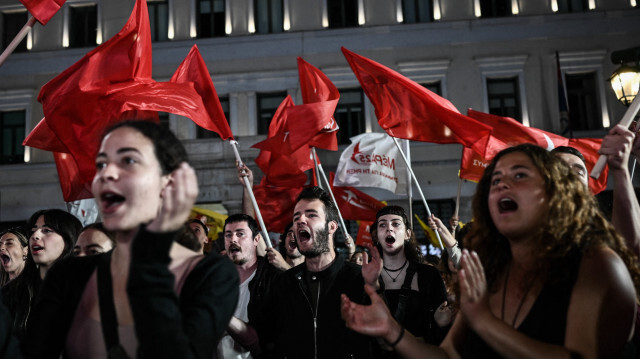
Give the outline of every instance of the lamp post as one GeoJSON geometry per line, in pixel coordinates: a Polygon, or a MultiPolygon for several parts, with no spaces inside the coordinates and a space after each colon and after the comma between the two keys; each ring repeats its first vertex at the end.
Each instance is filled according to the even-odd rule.
{"type": "Polygon", "coordinates": [[[612,63],[621,65],[612,75],[609,80],[618,100],[628,107],[638,93],[640,86],[640,47],[636,47],[628,49],[616,51],[612,53],[611,58],[612,63]]]}

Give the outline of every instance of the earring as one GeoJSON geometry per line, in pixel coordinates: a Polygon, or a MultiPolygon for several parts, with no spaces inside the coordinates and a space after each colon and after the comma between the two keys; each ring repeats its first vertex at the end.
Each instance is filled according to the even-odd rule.
{"type": "Polygon", "coordinates": [[[26,261],[27,259],[27,255],[23,255],[23,260],[26,261]]]}

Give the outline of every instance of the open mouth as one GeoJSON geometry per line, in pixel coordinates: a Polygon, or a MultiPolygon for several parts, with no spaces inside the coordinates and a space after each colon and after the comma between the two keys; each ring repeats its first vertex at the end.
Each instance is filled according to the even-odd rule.
{"type": "Polygon", "coordinates": [[[8,265],[11,260],[10,256],[8,254],[4,253],[3,253],[1,254],[0,255],[0,260],[1,260],[3,265],[5,266],[8,265]]]}
{"type": "Polygon", "coordinates": [[[31,248],[31,250],[32,254],[36,254],[43,250],[44,248],[41,246],[37,245],[33,245],[31,248]]]}
{"type": "Polygon", "coordinates": [[[241,250],[240,246],[233,244],[232,244],[229,246],[228,253],[234,254],[232,253],[237,253],[241,252],[241,250]]]}
{"type": "Polygon", "coordinates": [[[311,233],[305,229],[299,229],[297,235],[298,240],[302,241],[306,241],[310,239],[311,237],[311,233]]]}
{"type": "Polygon", "coordinates": [[[388,244],[392,244],[395,243],[396,239],[392,236],[388,236],[385,238],[385,242],[388,244]]]}
{"type": "Polygon", "coordinates": [[[296,240],[291,240],[288,245],[291,250],[295,250],[298,247],[297,244],[296,240]]]}
{"type": "Polygon", "coordinates": [[[110,208],[124,202],[125,198],[125,197],[119,195],[112,192],[105,192],[100,197],[103,204],[106,209],[110,208]]]}
{"type": "Polygon", "coordinates": [[[516,202],[509,198],[503,198],[499,200],[498,204],[499,212],[502,213],[514,212],[518,209],[518,205],[516,202]]]}

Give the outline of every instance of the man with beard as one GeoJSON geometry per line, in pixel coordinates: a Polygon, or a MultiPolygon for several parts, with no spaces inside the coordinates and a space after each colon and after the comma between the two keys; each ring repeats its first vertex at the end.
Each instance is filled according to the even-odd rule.
{"type": "Polygon", "coordinates": [[[373,358],[379,350],[377,343],[346,328],[340,314],[340,296],[343,292],[352,300],[362,303],[369,300],[362,289],[365,282],[380,290],[378,279],[383,267],[379,253],[376,249],[369,246],[372,256],[371,263],[365,259],[363,266],[348,262],[336,256],[333,243],[338,224],[337,210],[328,194],[318,187],[304,189],[297,199],[293,217],[293,229],[300,253],[305,256],[305,262],[281,274],[273,283],[268,295],[267,306],[269,310],[261,324],[265,326],[260,331],[261,335],[260,339],[276,358],[373,358]]]}
{"type": "Polygon", "coordinates": [[[236,309],[227,329],[227,334],[223,337],[218,346],[218,358],[250,358],[257,355],[260,351],[257,333],[253,326],[253,320],[263,312],[263,298],[272,281],[279,271],[269,264],[265,258],[257,256],[257,248],[259,240],[259,226],[253,218],[244,214],[236,214],[228,217],[225,222],[224,229],[224,242],[227,257],[235,264],[240,278],[239,295],[236,309]]]}

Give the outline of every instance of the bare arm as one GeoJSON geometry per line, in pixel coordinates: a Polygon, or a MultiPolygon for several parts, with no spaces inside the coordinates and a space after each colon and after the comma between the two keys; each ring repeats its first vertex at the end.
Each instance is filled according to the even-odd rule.
{"type": "Polygon", "coordinates": [[[234,340],[245,348],[253,352],[260,350],[258,337],[257,333],[253,327],[238,318],[233,316],[227,328],[227,332],[234,340]]]}
{"type": "Polygon", "coordinates": [[[238,174],[238,178],[240,182],[243,186],[242,211],[243,213],[252,217],[256,219],[255,212],[249,193],[246,188],[244,177],[248,178],[251,186],[253,186],[253,180],[254,180],[252,171],[243,163],[237,166],[238,174]]]}
{"type": "MultiPolygon", "coordinates": [[[[432,213],[431,217],[427,218],[429,226],[435,231],[439,233],[442,240],[454,265],[456,268],[460,266],[461,250],[457,245],[458,243],[452,234],[445,226],[440,219],[436,217],[432,213]]],[[[457,225],[457,219],[456,221],[456,227],[457,225]]]]}
{"type": "Polygon", "coordinates": [[[640,206],[636,197],[630,174],[628,168],[629,157],[633,147],[640,149],[640,141],[634,141],[634,133],[617,124],[604,138],[599,153],[607,156],[610,173],[614,180],[612,222],[615,228],[622,234],[629,248],[633,250],[637,255],[640,255],[640,206]]]}

